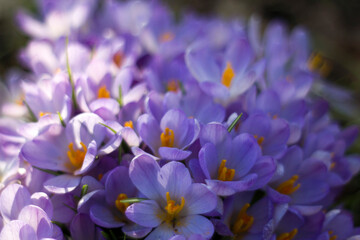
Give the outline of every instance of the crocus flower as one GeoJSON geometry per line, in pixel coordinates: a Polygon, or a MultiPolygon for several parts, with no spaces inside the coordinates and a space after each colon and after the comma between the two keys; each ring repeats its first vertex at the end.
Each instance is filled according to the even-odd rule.
{"type": "Polygon", "coordinates": [[[232,139],[224,126],[216,123],[211,123],[203,127],[200,136],[200,141],[203,146],[199,152],[199,163],[205,177],[205,182],[212,191],[221,196],[228,196],[237,192],[249,190],[255,183],[258,188],[263,186],[271,177],[275,170],[275,164],[271,158],[261,158],[261,150],[254,137],[248,134],[241,134],[232,139]],[[260,165],[265,166],[261,164],[265,164],[267,171],[262,173],[260,165]]]}
{"type": "Polygon", "coordinates": [[[47,190],[57,193],[65,193],[74,190],[80,182],[81,176],[95,165],[95,159],[97,155],[104,155],[109,153],[116,149],[120,144],[121,138],[118,134],[110,133],[105,127],[99,124],[105,122],[98,116],[91,113],[83,113],[70,120],[65,129],[59,124],[52,124],[41,134],[31,141],[25,143],[21,151],[21,157],[25,160],[37,167],[57,171],[61,171],[65,173],[48,180],[45,184],[47,190]],[[110,137],[105,137],[108,133],[110,137]],[[101,145],[105,140],[105,145],[101,145]]]}
{"type": "Polygon", "coordinates": [[[39,192],[30,195],[29,191],[24,186],[17,184],[11,184],[2,191],[0,198],[0,208],[2,216],[4,219],[5,225],[0,234],[0,239],[35,239],[50,238],[63,239],[62,233],[60,229],[52,224],[50,220],[53,214],[53,207],[49,198],[45,193],[39,192]]]}
{"type": "Polygon", "coordinates": [[[160,122],[158,122],[151,114],[144,114],[138,118],[137,129],[141,138],[151,149],[154,155],[169,160],[182,160],[188,157],[192,153],[185,149],[194,142],[198,136],[200,129],[198,121],[195,119],[189,119],[182,111],[171,109],[165,113],[160,122]]]}
{"type": "Polygon", "coordinates": [[[132,221],[145,227],[156,228],[145,239],[168,239],[175,235],[182,235],[189,237],[194,234],[198,234],[205,238],[210,238],[214,231],[212,223],[206,218],[200,215],[211,211],[216,207],[216,196],[202,184],[197,183],[193,183],[188,170],[182,163],[176,162],[170,162],[160,168],[157,162],[152,158],[145,155],[140,155],[131,161],[129,172],[130,178],[141,193],[149,199],[130,205],[125,212],[127,217],[132,221]]]}

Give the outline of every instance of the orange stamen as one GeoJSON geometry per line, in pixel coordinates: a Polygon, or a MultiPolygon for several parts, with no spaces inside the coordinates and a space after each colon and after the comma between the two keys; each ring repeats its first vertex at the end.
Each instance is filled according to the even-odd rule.
{"type": "Polygon", "coordinates": [[[124,123],[124,127],[129,127],[133,129],[134,129],[133,124],[133,123],[130,119],[129,121],[127,121],[124,123]]]}
{"type": "Polygon", "coordinates": [[[280,235],[280,236],[275,239],[278,240],[289,240],[293,239],[296,234],[297,234],[298,230],[296,228],[294,229],[290,232],[288,233],[284,233],[280,235]]]}
{"type": "Polygon", "coordinates": [[[229,88],[231,84],[233,77],[234,79],[235,74],[233,70],[232,66],[230,62],[228,62],[224,71],[222,77],[221,83],[225,86],[229,88]]]}
{"type": "Polygon", "coordinates": [[[105,85],[101,86],[98,90],[97,97],[98,99],[103,98],[110,98],[110,93],[107,89],[105,85]]]}
{"type": "Polygon", "coordinates": [[[161,146],[164,147],[173,147],[174,145],[174,134],[173,130],[169,129],[170,128],[165,128],[165,131],[163,133],[162,132],[160,137],[161,141],[161,146]]]}
{"type": "Polygon", "coordinates": [[[218,178],[216,179],[223,181],[232,181],[234,177],[235,173],[235,169],[229,169],[225,167],[227,160],[223,159],[219,167],[218,172],[218,178]]]}
{"type": "Polygon", "coordinates": [[[72,141],[68,146],[69,150],[68,152],[67,150],[67,155],[72,165],[77,169],[78,169],[82,166],[87,150],[87,148],[83,142],[80,142],[81,147],[82,145],[83,150],[77,149],[78,150],[74,150],[74,145],[72,141]]]}
{"type": "Polygon", "coordinates": [[[248,203],[243,206],[238,215],[235,223],[232,229],[232,230],[234,234],[238,234],[246,232],[250,229],[253,224],[254,220],[254,217],[247,214],[247,210],[250,206],[250,204],[248,203]]]}
{"type": "Polygon", "coordinates": [[[126,194],[122,193],[120,193],[115,201],[115,205],[117,209],[123,213],[125,213],[125,212],[127,208],[130,204],[128,203],[124,203],[120,202],[120,201],[128,198],[126,194]]]}
{"type": "Polygon", "coordinates": [[[299,189],[301,184],[298,183],[295,187],[294,185],[295,183],[298,179],[298,175],[294,175],[288,180],[280,184],[276,189],[279,193],[289,195],[293,193],[299,189]]]}

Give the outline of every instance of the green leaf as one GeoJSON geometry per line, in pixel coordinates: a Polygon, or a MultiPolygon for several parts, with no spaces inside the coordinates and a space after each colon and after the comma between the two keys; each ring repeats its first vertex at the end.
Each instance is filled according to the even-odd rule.
{"type": "Polygon", "coordinates": [[[107,125],[103,123],[97,123],[107,128],[113,132],[115,135],[117,133],[114,129],[107,125]]]}
{"type": "Polygon", "coordinates": [[[23,101],[23,102],[25,105],[30,115],[30,121],[34,122],[38,122],[36,121],[38,120],[34,113],[31,109],[27,102],[24,100],[23,101]]]}
{"type": "Polygon", "coordinates": [[[31,166],[34,168],[43,172],[44,172],[57,176],[62,174],[64,173],[60,171],[56,171],[45,169],[40,168],[35,166],[31,166]]]}
{"type": "Polygon", "coordinates": [[[63,127],[66,127],[66,124],[63,119],[59,111],[57,113],[59,117],[61,124],[63,127]]]}
{"type": "Polygon", "coordinates": [[[81,194],[81,198],[85,195],[87,194],[88,190],[88,185],[86,184],[82,186],[81,194]]]}
{"type": "Polygon", "coordinates": [[[66,45],[65,43],[66,49],[66,65],[69,79],[72,89],[72,98],[74,110],[77,109],[77,104],[76,100],[75,87],[72,75],[72,73],[69,62],[68,49],[68,47],[69,39],[67,35],[66,40],[66,45]]]}
{"type": "Polygon", "coordinates": [[[242,112],[231,124],[228,128],[227,131],[230,133],[235,126],[238,122],[242,116],[243,114],[242,112]]]}
{"type": "Polygon", "coordinates": [[[126,199],[120,200],[121,203],[135,203],[140,202],[144,200],[148,200],[144,198],[128,198],[126,199]]]}
{"type": "Polygon", "coordinates": [[[122,88],[123,87],[119,86],[119,98],[117,99],[120,106],[121,107],[123,107],[123,99],[122,92],[122,88]]]}

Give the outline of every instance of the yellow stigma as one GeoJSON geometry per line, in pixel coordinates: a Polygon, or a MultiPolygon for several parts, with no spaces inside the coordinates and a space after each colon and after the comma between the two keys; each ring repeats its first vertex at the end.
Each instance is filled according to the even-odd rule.
{"type": "Polygon", "coordinates": [[[126,194],[122,193],[120,193],[115,201],[115,205],[117,209],[123,213],[125,213],[125,212],[127,208],[130,204],[128,203],[124,203],[120,202],[120,201],[128,198],[126,194]]]}
{"type": "Polygon", "coordinates": [[[284,233],[280,235],[280,236],[275,239],[278,240],[289,240],[293,239],[296,234],[297,234],[298,230],[296,228],[294,229],[290,232],[288,233],[284,233]]]}
{"type": "Polygon", "coordinates": [[[113,56],[113,61],[115,65],[119,68],[120,68],[123,62],[123,59],[124,57],[121,51],[116,52],[113,56]]]}
{"type": "Polygon", "coordinates": [[[313,53],[310,57],[308,61],[308,66],[310,70],[319,72],[322,76],[326,76],[330,73],[331,67],[330,63],[323,57],[322,57],[320,53],[313,53]]]}
{"type": "Polygon", "coordinates": [[[124,123],[124,127],[129,127],[133,129],[134,127],[133,128],[133,123],[130,119],[129,121],[127,121],[124,123]]]}
{"type": "Polygon", "coordinates": [[[279,185],[276,189],[279,193],[289,195],[293,193],[299,189],[300,188],[300,184],[298,183],[295,187],[294,185],[295,183],[298,179],[298,175],[293,175],[289,180],[285,181],[279,185]]]}
{"type": "Polygon", "coordinates": [[[248,203],[243,206],[238,215],[235,223],[232,228],[232,230],[234,234],[238,234],[246,232],[250,229],[253,224],[254,220],[254,217],[247,214],[247,210],[250,206],[250,204],[248,203]]]}
{"type": "Polygon", "coordinates": [[[174,80],[170,80],[167,84],[167,91],[177,92],[179,89],[179,85],[178,81],[173,79],[174,80]]]}
{"type": "Polygon", "coordinates": [[[254,135],[254,138],[257,139],[257,142],[259,146],[262,146],[263,140],[264,142],[264,137],[262,136],[258,137],[257,135],[254,135]]]}
{"type": "Polygon", "coordinates": [[[97,97],[98,99],[103,98],[110,98],[110,93],[107,89],[105,85],[101,86],[98,90],[97,97]]]}
{"type": "Polygon", "coordinates": [[[337,235],[333,235],[334,232],[331,230],[327,232],[329,233],[328,234],[330,238],[328,239],[331,240],[335,240],[339,237],[337,235]]]}
{"type": "Polygon", "coordinates": [[[43,116],[51,114],[50,112],[44,112],[40,111],[39,113],[39,117],[43,117],[43,116]]]}
{"type": "Polygon", "coordinates": [[[221,83],[225,86],[229,88],[231,84],[233,77],[234,79],[235,74],[233,70],[232,66],[230,62],[228,62],[222,76],[222,80],[221,83]]]}
{"type": "Polygon", "coordinates": [[[234,177],[235,173],[235,169],[229,169],[225,167],[227,160],[223,159],[219,167],[218,172],[218,178],[216,179],[223,181],[232,181],[234,177]]]}
{"type": "Polygon", "coordinates": [[[167,42],[172,41],[175,37],[175,35],[171,32],[166,32],[161,35],[159,40],[161,41],[159,42],[167,42]]]}
{"type": "Polygon", "coordinates": [[[332,162],[330,165],[330,170],[333,170],[335,168],[336,164],[336,162],[332,162]]]}
{"type": "Polygon", "coordinates": [[[164,147],[173,147],[174,145],[174,134],[173,130],[169,129],[170,128],[165,128],[165,131],[163,133],[162,132],[160,137],[161,141],[161,146],[164,147]]]}
{"type": "Polygon", "coordinates": [[[166,198],[167,204],[164,209],[166,210],[166,216],[165,214],[162,218],[165,222],[169,223],[175,219],[183,208],[185,204],[185,200],[184,197],[181,197],[181,204],[176,204],[176,202],[170,198],[170,195],[168,191],[166,194],[166,198]]]}
{"type": "Polygon", "coordinates": [[[83,150],[77,149],[78,150],[74,150],[74,145],[72,141],[68,146],[69,150],[68,152],[67,150],[67,155],[72,165],[77,169],[78,169],[82,166],[87,150],[87,148],[83,142],[80,142],[81,147],[82,145],[83,150]]]}

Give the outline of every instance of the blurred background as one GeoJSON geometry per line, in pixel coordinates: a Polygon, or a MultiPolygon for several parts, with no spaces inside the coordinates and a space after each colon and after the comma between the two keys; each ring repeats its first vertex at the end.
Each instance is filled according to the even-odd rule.
{"type": "MultiPolygon", "coordinates": [[[[331,68],[326,77],[327,83],[336,87],[325,93],[319,92],[331,102],[333,117],[344,126],[353,125],[360,125],[360,0],[299,0],[295,1],[283,0],[163,0],[175,13],[176,18],[181,18],[181,14],[186,11],[191,11],[203,15],[216,15],[226,19],[239,18],[245,20],[249,18],[252,14],[256,14],[262,18],[265,28],[268,21],[275,19],[280,19],[287,23],[290,31],[293,26],[301,25],[310,31],[314,51],[319,53],[328,61],[331,68]],[[339,94],[338,89],[346,90],[339,94]]],[[[36,15],[35,0],[0,0],[0,79],[4,81],[6,72],[11,68],[18,67],[17,54],[20,49],[25,46],[29,38],[20,32],[14,20],[18,8],[24,8],[36,15]]],[[[360,226],[360,176],[356,176],[346,187],[337,202],[353,212],[356,225],[360,226]]],[[[359,137],[357,143],[350,149],[350,153],[360,153],[360,142],[359,137]]]]}

